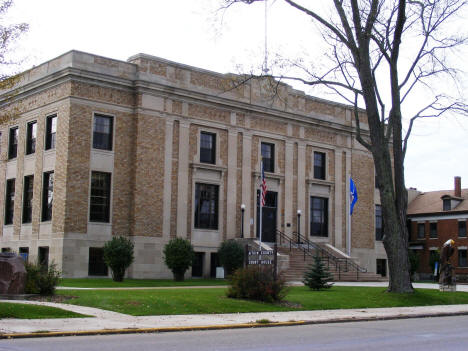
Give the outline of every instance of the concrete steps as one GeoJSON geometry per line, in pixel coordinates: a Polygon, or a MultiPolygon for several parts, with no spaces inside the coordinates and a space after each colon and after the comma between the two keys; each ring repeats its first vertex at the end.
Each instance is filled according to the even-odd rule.
{"type": "MultiPolygon", "coordinates": [[[[293,248],[292,249],[280,247],[278,249],[279,253],[289,256],[289,268],[282,273],[286,281],[302,281],[304,273],[313,262],[313,257],[310,255],[304,255],[302,250],[293,248]]],[[[344,262],[339,263],[338,266],[331,260],[324,257],[323,262],[333,276],[335,281],[386,281],[381,275],[367,272],[357,272],[355,268],[346,266],[344,262]]]]}

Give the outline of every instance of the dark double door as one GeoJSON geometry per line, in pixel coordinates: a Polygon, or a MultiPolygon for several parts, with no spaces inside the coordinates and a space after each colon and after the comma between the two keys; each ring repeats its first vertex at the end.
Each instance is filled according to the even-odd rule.
{"type": "MultiPolygon", "coordinates": [[[[265,204],[262,209],[262,242],[276,242],[277,218],[277,192],[267,191],[265,198],[265,204]]],[[[257,194],[257,222],[256,235],[259,239],[260,228],[259,224],[260,214],[260,192],[258,189],[257,194]]]]}

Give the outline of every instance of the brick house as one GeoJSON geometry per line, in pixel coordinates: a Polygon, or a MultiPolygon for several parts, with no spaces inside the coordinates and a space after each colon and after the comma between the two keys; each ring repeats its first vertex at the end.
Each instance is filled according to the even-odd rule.
{"type": "Polygon", "coordinates": [[[421,278],[429,278],[433,273],[430,266],[430,256],[435,254],[447,240],[454,239],[456,248],[451,260],[452,264],[456,267],[455,272],[458,278],[464,280],[468,279],[468,268],[467,255],[468,243],[467,232],[468,210],[468,189],[461,189],[461,177],[454,177],[454,190],[445,190],[426,192],[420,192],[415,189],[410,189],[409,193],[408,220],[410,228],[410,249],[415,250],[419,256],[420,260],[418,271],[420,274],[421,278]]]}
{"type": "Polygon", "coordinates": [[[216,252],[222,240],[239,237],[256,238],[258,225],[256,199],[261,155],[265,161],[265,172],[268,191],[263,235],[266,241],[275,241],[275,230],[291,235],[298,230],[314,240],[344,251],[350,248],[352,257],[371,272],[386,270],[386,257],[382,243],[374,236],[381,224],[375,216],[380,197],[375,188],[372,155],[356,141],[351,107],[309,96],[282,83],[278,85],[278,93],[273,98],[267,82],[256,80],[231,88],[237,76],[217,73],[142,54],[131,57],[127,62],[75,51],[71,51],[23,73],[14,93],[3,91],[2,108],[0,171],[0,212],[4,216],[0,232],[0,248],[28,255],[31,260],[55,261],[66,278],[108,274],[102,263],[102,245],[114,235],[130,236],[135,245],[135,260],[128,272],[130,277],[141,278],[170,277],[163,262],[162,249],[169,239],[178,236],[190,239],[197,253],[197,262],[192,271],[193,276],[210,276],[216,264],[216,252]],[[349,195],[349,179],[352,174],[360,197],[353,213],[351,243],[347,239],[349,195]]]}

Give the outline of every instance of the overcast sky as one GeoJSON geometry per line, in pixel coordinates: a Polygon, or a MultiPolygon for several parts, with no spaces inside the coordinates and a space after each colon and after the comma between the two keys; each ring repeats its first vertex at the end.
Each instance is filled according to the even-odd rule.
{"type": "MultiPolygon", "coordinates": [[[[124,60],[137,53],[146,53],[182,63],[223,73],[234,72],[262,64],[264,49],[264,5],[231,7],[228,11],[218,11],[221,0],[83,0],[79,1],[59,0],[16,0],[8,16],[10,21],[30,23],[30,30],[17,45],[16,56],[26,58],[20,69],[24,70],[74,49],[117,59],[124,60]]],[[[468,188],[468,119],[461,117],[452,117],[436,120],[426,120],[416,123],[407,155],[405,168],[407,186],[426,191],[453,188],[453,176],[462,176],[462,188],[468,188]]],[[[270,51],[309,59],[321,44],[321,38],[311,34],[309,21],[292,9],[272,1],[268,13],[268,46],[270,51]]],[[[306,91],[323,98],[332,99],[331,95],[325,95],[321,92],[306,91]]],[[[462,90],[468,82],[466,74],[461,82],[462,90]]],[[[465,26],[465,22],[460,22],[460,28],[465,26]]]]}

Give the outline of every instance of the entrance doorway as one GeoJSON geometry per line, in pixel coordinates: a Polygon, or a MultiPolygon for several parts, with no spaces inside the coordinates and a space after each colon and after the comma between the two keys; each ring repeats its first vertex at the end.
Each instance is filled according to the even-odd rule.
{"type": "MultiPolygon", "coordinates": [[[[277,218],[277,192],[267,191],[265,198],[265,204],[262,209],[262,241],[267,242],[276,242],[277,218]]],[[[256,235],[259,239],[259,233],[260,203],[260,192],[258,189],[257,194],[257,222],[256,235]]]]}

